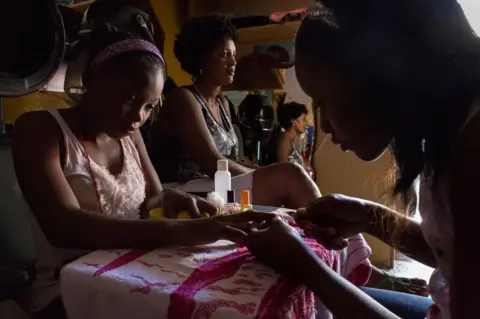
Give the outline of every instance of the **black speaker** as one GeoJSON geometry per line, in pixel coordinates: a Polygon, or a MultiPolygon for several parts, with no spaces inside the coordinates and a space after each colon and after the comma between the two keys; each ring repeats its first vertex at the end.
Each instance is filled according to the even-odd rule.
{"type": "Polygon", "coordinates": [[[54,0],[8,0],[2,2],[2,8],[0,12],[0,40],[1,44],[0,57],[0,96],[18,96],[25,95],[44,87],[54,74],[62,60],[65,48],[65,32],[61,15],[54,0]]]}

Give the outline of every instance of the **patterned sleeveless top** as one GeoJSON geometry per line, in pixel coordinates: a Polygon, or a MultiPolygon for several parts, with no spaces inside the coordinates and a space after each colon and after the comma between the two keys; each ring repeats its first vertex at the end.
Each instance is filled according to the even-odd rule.
{"type": "Polygon", "coordinates": [[[304,165],[304,161],[302,156],[300,152],[296,146],[295,143],[292,143],[292,151],[288,157],[288,161],[292,163],[296,163],[302,166],[304,165]]]}
{"type": "MultiPolygon", "coordinates": [[[[218,149],[222,155],[229,159],[238,160],[239,149],[238,140],[233,125],[224,105],[223,101],[220,97],[216,97],[220,107],[221,118],[223,126],[214,118],[205,101],[201,94],[194,88],[191,91],[197,100],[201,108],[206,124],[213,139],[218,149]]],[[[193,160],[192,156],[182,149],[180,153],[178,176],[178,182],[187,182],[194,179],[207,177],[208,175],[203,172],[198,164],[193,160]]]]}
{"type": "MultiPolygon", "coordinates": [[[[292,150],[290,154],[288,156],[288,162],[299,164],[301,166],[305,165],[304,164],[304,161],[302,156],[295,143],[295,141],[293,141],[292,144],[292,150]]],[[[286,131],[284,128],[280,128],[280,133],[279,140],[280,142],[280,139],[284,138],[283,135],[286,131]]]]}
{"type": "MultiPolygon", "coordinates": [[[[86,154],[82,144],[72,131],[58,110],[50,110],[49,112],[55,119],[63,134],[65,149],[63,173],[81,208],[96,213],[100,213],[99,204],[100,200],[103,213],[107,216],[119,219],[136,220],[140,218],[140,208],[145,198],[146,182],[140,164],[140,159],[138,151],[133,141],[130,137],[121,138],[120,143],[123,154],[123,167],[121,173],[115,176],[110,173],[106,168],[97,164],[86,154]],[[92,173],[96,181],[97,187],[92,181],[92,173]],[[95,195],[98,190],[99,198],[95,195]]],[[[60,296],[60,286],[56,274],[62,265],[90,251],[84,250],[57,248],[51,245],[30,210],[28,212],[38,258],[36,266],[37,270],[37,276],[30,290],[31,299],[30,310],[36,312],[41,310],[54,300],[60,296]]]]}

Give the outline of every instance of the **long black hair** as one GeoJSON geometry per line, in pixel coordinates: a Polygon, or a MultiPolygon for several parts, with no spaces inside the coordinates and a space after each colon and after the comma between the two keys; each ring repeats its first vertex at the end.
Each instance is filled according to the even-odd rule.
{"type": "Polygon", "coordinates": [[[412,199],[411,186],[420,174],[432,179],[434,187],[447,170],[451,158],[452,150],[460,129],[476,96],[480,93],[480,46],[459,5],[455,0],[434,1],[430,0],[406,1],[373,0],[369,1],[345,1],[323,4],[319,2],[308,14],[296,35],[296,51],[307,55],[313,60],[319,60],[333,65],[355,83],[368,100],[372,118],[379,127],[394,133],[391,148],[395,159],[396,171],[394,194],[399,195],[407,206],[412,199]]]}

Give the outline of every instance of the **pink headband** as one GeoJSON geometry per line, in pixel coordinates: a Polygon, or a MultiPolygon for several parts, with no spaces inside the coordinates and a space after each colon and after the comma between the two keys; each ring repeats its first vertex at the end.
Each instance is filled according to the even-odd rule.
{"type": "Polygon", "coordinates": [[[106,47],[98,53],[92,61],[91,66],[96,67],[102,66],[106,62],[116,56],[129,52],[141,52],[150,53],[158,57],[162,62],[165,66],[164,60],[160,52],[156,46],[150,42],[145,40],[137,39],[127,39],[122,41],[114,43],[106,47]]]}

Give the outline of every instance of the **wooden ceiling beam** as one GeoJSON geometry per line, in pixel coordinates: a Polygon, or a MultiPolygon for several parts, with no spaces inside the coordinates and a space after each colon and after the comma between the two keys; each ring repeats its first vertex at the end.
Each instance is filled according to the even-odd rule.
{"type": "Polygon", "coordinates": [[[86,9],[96,0],[88,0],[90,1],[84,1],[79,3],[75,3],[68,6],[73,9],[80,12],[83,13],[87,10],[86,9]]]}
{"type": "Polygon", "coordinates": [[[237,42],[241,44],[254,44],[269,43],[292,42],[294,41],[295,35],[300,25],[301,21],[295,21],[293,22],[289,22],[282,24],[272,24],[263,26],[255,27],[243,28],[237,29],[237,42]]]}
{"type": "Polygon", "coordinates": [[[189,0],[189,18],[207,15],[213,13],[223,13],[232,14],[238,16],[267,15],[271,14],[273,12],[289,11],[295,9],[308,7],[312,6],[312,0],[244,0],[240,1],[234,0],[189,0]]]}

